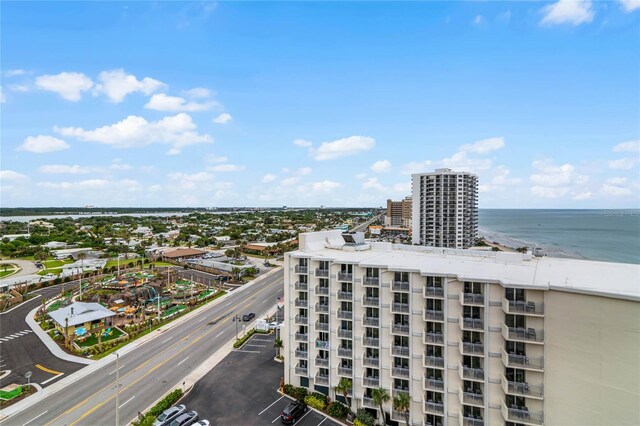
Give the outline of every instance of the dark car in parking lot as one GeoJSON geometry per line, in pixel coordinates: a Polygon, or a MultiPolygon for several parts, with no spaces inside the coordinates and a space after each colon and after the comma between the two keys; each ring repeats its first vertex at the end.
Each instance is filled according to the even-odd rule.
{"type": "Polygon", "coordinates": [[[255,318],[255,313],[250,313],[243,315],[242,320],[245,321],[249,321],[254,318],[255,318]]]}
{"type": "Polygon", "coordinates": [[[286,406],[280,415],[282,423],[287,424],[291,424],[301,417],[308,409],[307,404],[302,401],[293,401],[286,406]]]}
{"type": "Polygon", "coordinates": [[[162,426],[169,425],[171,421],[175,419],[186,411],[185,405],[180,405],[176,406],[173,406],[163,411],[157,418],[153,425],[154,426],[162,426]]]}
{"type": "Polygon", "coordinates": [[[191,412],[181,414],[181,415],[174,419],[170,424],[170,426],[187,426],[191,425],[197,421],[198,420],[198,416],[197,412],[193,411],[189,411],[191,412]]]}

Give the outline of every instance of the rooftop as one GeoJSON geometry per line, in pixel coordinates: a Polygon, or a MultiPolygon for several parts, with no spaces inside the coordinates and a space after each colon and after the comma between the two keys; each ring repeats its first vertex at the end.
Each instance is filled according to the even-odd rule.
{"type": "Polygon", "coordinates": [[[113,316],[115,315],[113,312],[98,303],[75,302],[68,306],[49,313],[49,316],[62,326],[66,325],[66,320],[68,317],[68,325],[73,326],[113,316]]]}
{"type": "Polygon", "coordinates": [[[640,301],[640,265],[547,257],[537,258],[529,254],[450,249],[396,244],[381,242],[371,242],[358,246],[345,244],[340,231],[324,231],[320,232],[300,234],[300,250],[291,253],[292,257],[308,257],[319,260],[337,260],[341,262],[356,264],[362,267],[378,267],[398,271],[417,272],[423,275],[430,275],[454,277],[462,281],[478,281],[498,283],[512,287],[522,287],[569,291],[640,301]]]}

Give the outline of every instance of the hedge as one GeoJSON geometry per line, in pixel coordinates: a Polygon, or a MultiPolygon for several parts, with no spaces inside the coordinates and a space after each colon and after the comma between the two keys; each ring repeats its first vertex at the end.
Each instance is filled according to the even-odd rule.
{"type": "Polygon", "coordinates": [[[238,348],[242,346],[253,334],[268,334],[268,332],[267,331],[257,330],[255,328],[250,330],[243,337],[237,340],[236,341],[233,345],[234,348],[238,348]]]}
{"type": "Polygon", "coordinates": [[[349,411],[348,407],[340,402],[336,401],[327,407],[327,413],[331,416],[339,419],[343,419],[348,416],[349,411]]]}
{"type": "Polygon", "coordinates": [[[375,424],[375,420],[373,416],[367,412],[365,408],[360,408],[357,412],[356,418],[354,424],[354,426],[374,426],[375,424]]]}
{"type": "Polygon", "coordinates": [[[160,401],[145,414],[143,416],[141,419],[135,420],[132,423],[133,426],[152,426],[157,417],[164,411],[172,406],[182,397],[183,393],[182,389],[179,388],[172,391],[164,398],[160,401]]]}
{"type": "Polygon", "coordinates": [[[324,410],[326,406],[325,399],[320,399],[313,395],[310,395],[306,397],[305,396],[304,400],[307,405],[320,411],[324,410]]]}

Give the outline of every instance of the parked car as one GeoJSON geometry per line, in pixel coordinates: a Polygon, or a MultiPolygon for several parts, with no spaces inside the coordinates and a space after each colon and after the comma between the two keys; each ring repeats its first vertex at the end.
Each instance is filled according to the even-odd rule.
{"type": "Polygon", "coordinates": [[[202,420],[201,420],[196,423],[193,424],[196,426],[210,426],[210,422],[208,420],[204,419],[202,420]]]}
{"type": "Polygon", "coordinates": [[[244,315],[243,314],[242,320],[245,321],[249,321],[255,318],[255,313],[249,313],[244,315]]]}
{"type": "Polygon", "coordinates": [[[281,414],[281,422],[286,424],[290,424],[294,423],[298,419],[307,411],[307,404],[302,401],[295,401],[288,404],[284,409],[281,414]]]}
{"type": "Polygon", "coordinates": [[[186,409],[186,405],[180,405],[176,406],[173,406],[163,411],[157,418],[153,425],[154,426],[163,426],[168,425],[181,414],[185,413],[186,409]]]}
{"type": "Polygon", "coordinates": [[[181,414],[170,423],[170,426],[187,426],[191,425],[198,420],[198,416],[197,412],[193,411],[189,411],[191,412],[181,414]]]}

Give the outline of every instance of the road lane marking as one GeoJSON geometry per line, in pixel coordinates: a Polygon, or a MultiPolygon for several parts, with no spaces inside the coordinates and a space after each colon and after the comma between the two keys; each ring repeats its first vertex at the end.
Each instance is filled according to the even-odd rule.
{"type": "Polygon", "coordinates": [[[113,374],[117,372],[115,371],[122,370],[125,366],[126,365],[121,365],[123,366],[120,366],[118,370],[114,370],[110,373],[108,373],[108,375],[112,375],[113,374]]]}
{"type": "Polygon", "coordinates": [[[48,410],[46,410],[46,411],[37,416],[25,423],[22,425],[24,426],[28,424],[33,421],[42,416],[48,412],[48,410]]]}
{"type": "Polygon", "coordinates": [[[62,372],[57,371],[49,369],[39,364],[36,364],[35,367],[43,371],[56,375],[62,374],[62,372]]]}
{"type": "Polygon", "coordinates": [[[199,321],[197,322],[199,323],[207,319],[206,318],[205,316],[204,318],[203,318],[199,321]]]}
{"type": "Polygon", "coordinates": [[[57,379],[65,374],[66,373],[61,373],[40,383],[42,385],[44,385],[52,381],[57,379]]]}
{"type": "Polygon", "coordinates": [[[266,411],[271,407],[285,397],[284,396],[284,395],[282,396],[267,407],[258,414],[259,415],[263,414],[266,411]]]}
{"type": "Polygon", "coordinates": [[[174,338],[175,337],[171,337],[161,342],[163,344],[168,342],[174,338]]]}
{"type": "Polygon", "coordinates": [[[119,408],[121,408],[129,402],[135,398],[135,395],[120,405],[119,408]]]}
{"type": "Polygon", "coordinates": [[[189,357],[186,357],[186,358],[179,362],[177,365],[180,365],[189,359],[189,357]]]}
{"type": "Polygon", "coordinates": [[[308,410],[307,413],[306,413],[295,422],[294,425],[297,424],[302,421],[302,419],[312,412],[312,410],[308,410]]]}
{"type": "Polygon", "coordinates": [[[267,302],[269,300],[265,299],[262,303],[263,304],[267,302]]]}
{"type": "Polygon", "coordinates": [[[224,335],[224,331],[221,332],[214,337],[220,337],[223,333],[224,335]]]}

